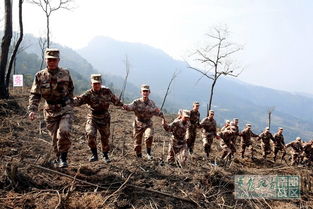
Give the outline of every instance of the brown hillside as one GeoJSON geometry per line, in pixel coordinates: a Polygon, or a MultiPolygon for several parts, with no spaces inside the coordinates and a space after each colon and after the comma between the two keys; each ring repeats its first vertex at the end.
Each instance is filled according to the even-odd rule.
{"type": "MultiPolygon", "coordinates": [[[[206,159],[202,150],[202,144],[199,133],[196,143],[195,153],[183,167],[168,165],[161,160],[166,158],[169,136],[161,127],[160,118],[154,118],[155,138],[153,152],[154,160],[149,161],[145,158],[138,160],[134,156],[132,137],[132,122],[134,115],[112,106],[111,111],[111,164],[106,164],[101,160],[94,163],[87,162],[90,154],[84,135],[85,118],[87,111],[85,106],[75,109],[75,119],[72,132],[72,146],[69,153],[69,169],[56,169],[49,163],[52,158],[50,139],[44,127],[39,135],[39,120],[32,122],[27,119],[26,108],[29,96],[25,94],[8,100],[0,100],[0,208],[145,208],[289,208],[313,208],[313,194],[310,183],[313,179],[312,168],[302,167],[290,167],[290,161],[274,163],[270,160],[266,161],[260,160],[260,147],[257,146],[257,159],[253,161],[249,159],[242,160],[237,154],[230,166],[215,166],[209,162],[218,160],[221,154],[221,150],[216,140],[213,145],[213,153],[210,160],[206,159]],[[296,175],[300,175],[302,180],[301,199],[275,200],[256,199],[252,200],[234,198],[234,178],[236,174],[296,175]]],[[[167,116],[167,121],[171,121],[175,116],[167,116]]]]}

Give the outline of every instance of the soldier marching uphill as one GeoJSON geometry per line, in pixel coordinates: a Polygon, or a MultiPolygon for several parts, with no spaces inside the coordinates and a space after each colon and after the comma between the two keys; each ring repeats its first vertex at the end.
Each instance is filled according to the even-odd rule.
{"type": "Polygon", "coordinates": [[[252,125],[248,123],[242,131],[239,132],[238,119],[234,117],[233,121],[226,121],[225,125],[218,132],[214,115],[214,111],[210,110],[209,115],[200,121],[199,102],[194,102],[192,110],[180,110],[177,118],[169,124],[166,121],[162,112],[149,97],[151,91],[149,85],[145,84],[141,86],[141,97],[128,104],[123,104],[112,92],[109,88],[102,86],[102,81],[101,74],[91,74],[91,88],[79,96],[73,97],[74,85],[69,71],[58,66],[61,52],[57,49],[45,49],[45,58],[46,68],[36,73],[30,93],[28,110],[31,121],[37,118],[38,107],[42,98],[45,102],[43,110],[44,119],[47,125],[48,132],[52,139],[52,147],[55,154],[55,160],[52,162],[62,169],[68,166],[67,160],[68,152],[71,146],[70,135],[70,131],[73,119],[73,107],[80,106],[86,104],[89,110],[85,129],[86,133],[86,137],[91,153],[90,162],[98,161],[98,150],[96,145],[97,131],[100,133],[100,139],[102,147],[103,159],[105,163],[111,162],[109,155],[110,148],[109,144],[110,128],[110,114],[108,110],[111,104],[118,106],[127,111],[132,111],[136,115],[133,125],[134,150],[137,158],[142,158],[142,141],[144,140],[146,147],[146,159],[153,160],[152,150],[154,130],[152,120],[153,116],[161,117],[164,130],[172,134],[169,145],[167,161],[172,165],[176,162],[180,164],[184,164],[189,156],[194,153],[194,146],[197,136],[197,129],[202,129],[203,150],[208,160],[211,153],[211,147],[214,139],[219,140],[222,151],[221,160],[232,160],[236,152],[236,144],[240,139],[241,158],[245,158],[246,147],[250,150],[250,157],[253,161],[255,151],[252,137],[261,142],[264,161],[273,151],[274,155],[274,162],[281,152],[281,160],[285,160],[285,156],[288,148],[291,148],[292,158],[292,165],[298,165],[301,163],[310,166],[313,160],[313,140],[305,143],[298,137],[293,141],[285,145],[283,133],[283,128],[279,128],[277,132],[273,136],[267,126],[262,133],[258,135],[252,132],[252,125]]]}

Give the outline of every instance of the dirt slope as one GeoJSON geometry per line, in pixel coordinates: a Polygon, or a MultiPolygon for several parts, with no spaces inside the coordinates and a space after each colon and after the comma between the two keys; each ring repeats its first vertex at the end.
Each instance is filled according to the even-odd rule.
{"type": "MultiPolygon", "coordinates": [[[[313,179],[312,168],[300,167],[291,167],[285,163],[259,160],[242,159],[237,156],[232,164],[227,167],[212,165],[209,161],[213,161],[221,155],[221,150],[218,146],[218,142],[214,142],[211,160],[204,158],[201,141],[199,133],[196,143],[195,152],[183,167],[169,165],[163,162],[167,152],[169,136],[161,127],[160,118],[154,118],[155,134],[155,140],[153,150],[154,160],[149,161],[145,158],[139,160],[135,158],[132,139],[132,122],[135,115],[113,107],[111,109],[111,136],[110,140],[112,149],[110,154],[113,162],[106,164],[101,160],[94,163],[87,162],[90,154],[84,135],[85,118],[87,111],[85,106],[75,109],[75,119],[72,132],[72,146],[69,153],[69,169],[56,169],[49,163],[53,156],[51,152],[51,141],[44,126],[40,135],[39,133],[39,120],[31,122],[27,119],[26,110],[29,95],[25,93],[8,100],[0,100],[0,208],[313,208],[313,201],[310,183],[313,179]],[[235,174],[301,175],[302,181],[302,188],[301,199],[285,200],[238,200],[234,198],[234,178],[235,174]]],[[[257,158],[260,159],[260,149],[258,145],[257,158]]],[[[171,121],[175,116],[167,116],[167,120],[171,121]]]]}

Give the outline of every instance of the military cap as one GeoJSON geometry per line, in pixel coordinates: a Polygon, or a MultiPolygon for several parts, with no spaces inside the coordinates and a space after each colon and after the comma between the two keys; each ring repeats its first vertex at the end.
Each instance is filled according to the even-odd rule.
{"type": "Polygon", "coordinates": [[[239,121],[239,119],[237,118],[233,118],[233,121],[239,121]]]}
{"type": "Polygon", "coordinates": [[[201,104],[197,101],[193,102],[193,105],[199,105],[201,104]]]}
{"type": "Polygon", "coordinates": [[[46,59],[50,58],[59,59],[59,55],[60,53],[58,49],[47,48],[45,51],[45,57],[46,59]]]}
{"type": "Polygon", "coordinates": [[[283,130],[283,128],[281,127],[279,127],[278,130],[283,130]]]}
{"type": "Polygon", "coordinates": [[[212,113],[214,114],[214,110],[209,110],[209,114],[212,113]]]}
{"type": "Polygon", "coordinates": [[[183,118],[184,117],[188,117],[189,119],[190,115],[190,111],[188,110],[183,110],[182,113],[183,118]]]}
{"type": "Polygon", "coordinates": [[[141,90],[146,90],[150,91],[150,86],[146,84],[142,84],[141,86],[141,90]]]}
{"type": "Polygon", "coordinates": [[[265,130],[270,130],[270,128],[269,127],[265,127],[265,130]]]}
{"type": "Polygon", "coordinates": [[[227,124],[230,124],[230,120],[225,120],[226,125],[227,124]]]}
{"type": "Polygon", "coordinates": [[[91,74],[91,83],[102,83],[101,74],[91,74]]]}
{"type": "Polygon", "coordinates": [[[251,124],[246,124],[246,127],[250,127],[251,129],[251,124]]]}
{"type": "Polygon", "coordinates": [[[184,110],[180,109],[179,109],[177,114],[180,115],[182,115],[182,111],[184,110]]]}
{"type": "Polygon", "coordinates": [[[296,141],[301,141],[301,139],[302,138],[298,137],[297,136],[296,141]]]}

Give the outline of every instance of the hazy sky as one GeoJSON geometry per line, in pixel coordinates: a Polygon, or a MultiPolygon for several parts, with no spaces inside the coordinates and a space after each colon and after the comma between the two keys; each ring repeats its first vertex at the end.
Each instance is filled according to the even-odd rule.
{"type": "MultiPolygon", "coordinates": [[[[313,76],[311,56],[313,49],[313,1],[309,0],[87,0],[75,0],[75,9],[71,11],[61,10],[52,14],[51,21],[52,40],[66,46],[76,49],[86,46],[93,37],[101,35],[128,42],[140,42],[163,50],[171,56],[177,59],[184,57],[193,49],[200,45],[206,38],[205,34],[211,26],[226,24],[231,32],[233,41],[244,45],[244,50],[238,58],[245,70],[238,79],[255,84],[283,90],[313,93],[311,82],[313,76]]],[[[26,33],[31,33],[37,36],[45,34],[45,22],[44,13],[37,7],[25,2],[24,13],[24,27],[26,33]]]]}

